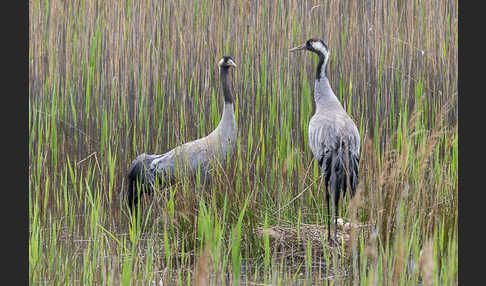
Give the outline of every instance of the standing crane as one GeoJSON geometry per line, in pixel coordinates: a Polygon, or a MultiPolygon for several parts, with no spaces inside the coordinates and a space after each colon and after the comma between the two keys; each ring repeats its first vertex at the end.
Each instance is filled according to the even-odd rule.
{"type": "Polygon", "coordinates": [[[231,56],[224,56],[218,63],[224,98],[224,107],[221,119],[217,127],[207,136],[181,145],[163,154],[158,155],[156,154],[151,155],[144,153],[138,156],[132,163],[128,171],[128,200],[132,207],[138,203],[138,186],[142,187],[141,192],[153,190],[157,178],[162,186],[170,185],[179,177],[185,175],[195,175],[199,168],[201,177],[205,180],[211,168],[211,161],[225,162],[232,154],[235,146],[237,132],[232,98],[228,76],[230,67],[237,67],[231,56]]]}
{"type": "Polygon", "coordinates": [[[330,190],[333,194],[334,208],[335,213],[334,222],[334,239],[336,242],[336,231],[339,199],[342,190],[344,197],[348,184],[351,190],[351,197],[354,196],[358,181],[358,171],[360,152],[360,138],[358,130],[353,120],[349,117],[331,88],[329,81],[326,75],[326,68],[330,53],[327,45],[320,39],[312,38],[301,45],[290,49],[289,52],[304,50],[312,52],[318,55],[319,59],[314,87],[314,98],[316,106],[316,110],[309,123],[308,130],[308,143],[314,157],[317,161],[320,168],[324,173],[328,219],[328,240],[330,240],[330,211],[329,204],[330,190]]]}

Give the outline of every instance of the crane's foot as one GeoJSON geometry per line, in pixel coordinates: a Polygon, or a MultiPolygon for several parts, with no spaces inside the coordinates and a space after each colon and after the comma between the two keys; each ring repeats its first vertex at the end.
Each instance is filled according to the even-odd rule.
{"type": "Polygon", "coordinates": [[[327,240],[329,245],[332,246],[339,246],[339,242],[336,236],[335,235],[333,236],[328,235],[327,240]]]}
{"type": "Polygon", "coordinates": [[[336,238],[330,237],[332,238],[328,238],[328,244],[331,246],[338,246],[340,245],[338,240],[336,238]]]}

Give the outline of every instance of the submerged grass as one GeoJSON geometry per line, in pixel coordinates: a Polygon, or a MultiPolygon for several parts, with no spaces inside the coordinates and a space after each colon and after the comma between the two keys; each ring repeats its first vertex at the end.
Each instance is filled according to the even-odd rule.
{"type": "Polygon", "coordinates": [[[150,284],[205,285],[266,283],[273,284],[330,283],[364,285],[457,284],[457,199],[458,195],[457,158],[457,1],[262,1],[86,1],[30,0],[29,11],[29,273],[31,284],[74,284],[145,285],[150,284]],[[300,236],[303,224],[328,225],[323,184],[307,143],[307,124],[314,111],[312,92],[317,58],[307,54],[288,56],[287,49],[315,36],[325,39],[332,52],[327,73],[334,91],[357,124],[362,140],[358,191],[354,200],[345,199],[340,216],[347,221],[372,225],[370,231],[353,231],[340,256],[327,251],[315,252],[300,236]],[[145,199],[138,215],[132,217],[124,204],[127,166],[140,153],[162,153],[177,145],[204,136],[217,126],[223,107],[216,62],[225,54],[231,55],[239,66],[231,73],[238,130],[237,150],[227,166],[216,166],[210,184],[204,185],[199,179],[182,181],[145,199]],[[298,228],[299,244],[282,256],[266,236],[255,235],[256,228],[275,226],[298,228]]]}

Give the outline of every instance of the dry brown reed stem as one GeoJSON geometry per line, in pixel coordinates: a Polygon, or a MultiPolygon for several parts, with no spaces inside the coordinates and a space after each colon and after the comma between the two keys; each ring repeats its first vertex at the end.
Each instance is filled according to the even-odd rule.
{"type": "Polygon", "coordinates": [[[194,285],[199,286],[209,286],[210,284],[210,275],[212,270],[211,259],[211,253],[209,248],[207,247],[206,246],[199,256],[195,267],[194,280],[194,285]]]}
{"type": "Polygon", "coordinates": [[[434,251],[433,243],[434,242],[430,241],[425,244],[424,248],[420,251],[419,263],[419,267],[422,273],[423,283],[425,285],[433,285],[434,280],[435,262],[433,255],[433,249],[434,251]]]}

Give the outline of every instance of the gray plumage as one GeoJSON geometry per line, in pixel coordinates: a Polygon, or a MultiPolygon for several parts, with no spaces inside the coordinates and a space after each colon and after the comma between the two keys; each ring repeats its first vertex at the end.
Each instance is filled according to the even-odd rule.
{"type": "MultiPolygon", "coordinates": [[[[331,88],[329,81],[326,75],[326,67],[329,56],[329,50],[326,44],[322,40],[316,39],[310,39],[304,44],[289,51],[307,50],[311,51],[319,55],[319,61],[314,88],[314,98],[316,105],[316,109],[315,114],[311,117],[308,128],[308,143],[314,157],[317,161],[321,170],[324,172],[324,179],[326,191],[326,201],[328,212],[330,218],[329,200],[330,192],[332,192],[335,210],[334,225],[336,229],[338,210],[338,206],[341,190],[344,195],[348,186],[351,191],[351,196],[354,196],[358,181],[358,173],[360,150],[360,139],[359,132],[353,120],[349,117],[331,88]]],[[[330,238],[330,225],[328,219],[328,238],[330,238]]]]}
{"type": "Polygon", "coordinates": [[[237,67],[231,57],[225,55],[218,63],[222,82],[224,98],[224,107],[221,119],[217,127],[208,136],[181,145],[163,154],[159,155],[155,154],[151,155],[144,153],[138,156],[132,163],[128,171],[129,186],[128,187],[128,199],[132,206],[138,203],[137,186],[143,186],[141,191],[152,190],[158,177],[160,186],[170,185],[179,178],[186,176],[191,176],[195,175],[199,167],[201,177],[204,181],[210,171],[213,163],[218,162],[222,164],[232,155],[235,145],[237,132],[233,106],[233,102],[230,90],[228,78],[228,72],[230,67],[237,67]]]}

